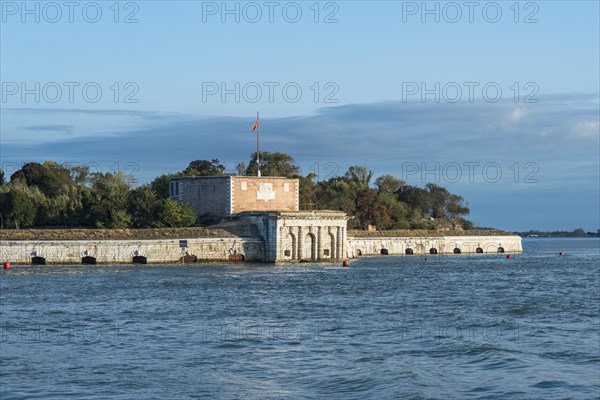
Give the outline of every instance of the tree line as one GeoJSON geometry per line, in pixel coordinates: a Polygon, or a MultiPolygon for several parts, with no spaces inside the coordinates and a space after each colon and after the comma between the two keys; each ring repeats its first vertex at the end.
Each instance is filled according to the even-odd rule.
{"type": "MultiPolygon", "coordinates": [[[[192,208],[169,198],[169,181],[175,176],[226,176],[225,167],[218,159],[193,161],[182,171],[158,176],[150,183],[137,187],[129,176],[123,173],[91,173],[86,166],[64,166],[52,161],[41,163],[31,162],[24,165],[7,180],[0,169],[0,226],[8,228],[44,227],[48,226],[114,228],[182,227],[193,226],[198,218],[192,208]]],[[[434,183],[429,183],[422,187],[412,186],[391,175],[383,175],[373,180],[373,172],[362,166],[352,166],[343,174],[317,183],[314,172],[302,177],[299,167],[292,156],[278,152],[261,152],[260,168],[262,176],[280,176],[300,179],[300,210],[338,210],[348,213],[350,229],[367,229],[374,226],[378,230],[401,229],[472,229],[473,224],[464,218],[470,213],[463,198],[434,183]]],[[[238,175],[256,176],[257,171],[256,154],[251,154],[249,162],[237,164],[236,169],[238,175]]]]}

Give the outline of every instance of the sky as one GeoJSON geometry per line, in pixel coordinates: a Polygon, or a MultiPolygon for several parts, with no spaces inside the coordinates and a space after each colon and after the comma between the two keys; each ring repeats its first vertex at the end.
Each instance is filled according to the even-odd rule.
{"type": "Polygon", "coordinates": [[[409,1],[260,1],[256,2],[168,1],[27,2],[2,0],[0,34],[0,166],[9,175],[26,162],[51,160],[72,165],[89,165],[94,172],[127,172],[141,185],[164,173],[183,171],[191,160],[219,158],[231,172],[256,149],[256,135],[250,131],[259,110],[261,150],[286,152],[294,157],[304,173],[315,172],[321,181],[345,172],[350,165],[364,165],[378,176],[388,173],[419,187],[433,181],[464,197],[471,210],[470,218],[479,226],[513,230],[571,230],[581,227],[591,232],[600,228],[600,10],[598,1],[413,2],[409,1]]]}

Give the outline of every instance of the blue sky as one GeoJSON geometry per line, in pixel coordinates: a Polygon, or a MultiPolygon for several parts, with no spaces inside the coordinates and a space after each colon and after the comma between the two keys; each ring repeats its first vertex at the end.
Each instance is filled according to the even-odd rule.
{"type": "Polygon", "coordinates": [[[50,159],[75,164],[89,164],[94,170],[131,172],[141,184],[162,173],[183,170],[192,159],[220,158],[232,170],[255,149],[255,137],[248,131],[260,109],[262,149],[293,154],[305,173],[318,171],[320,180],[356,164],[368,166],[376,175],[392,174],[418,186],[432,180],[467,198],[473,220],[480,225],[513,230],[600,228],[599,9],[597,1],[479,2],[378,2],[356,1],[320,2],[220,2],[182,1],[97,2],[75,2],[71,9],[62,2],[1,2],[1,61],[0,162],[9,173],[24,162],[50,159]]]}

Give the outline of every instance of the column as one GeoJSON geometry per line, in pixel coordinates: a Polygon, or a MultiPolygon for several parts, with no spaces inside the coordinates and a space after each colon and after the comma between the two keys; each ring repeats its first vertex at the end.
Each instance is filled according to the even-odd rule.
{"type": "Polygon", "coordinates": [[[340,245],[341,249],[341,256],[342,258],[346,258],[348,257],[347,252],[347,236],[346,227],[341,227],[342,233],[342,237],[340,245]]]}
{"type": "Polygon", "coordinates": [[[297,244],[297,259],[301,261],[303,254],[303,236],[304,232],[302,226],[298,226],[297,244]]]}
{"type": "Polygon", "coordinates": [[[316,228],[318,229],[317,240],[317,257],[316,255],[317,260],[323,258],[323,252],[324,248],[323,243],[323,227],[319,226],[316,228]]]}
{"type": "Polygon", "coordinates": [[[340,259],[342,257],[341,248],[342,234],[341,230],[342,228],[338,226],[337,228],[336,226],[336,234],[335,253],[335,257],[336,259],[340,259]]]}

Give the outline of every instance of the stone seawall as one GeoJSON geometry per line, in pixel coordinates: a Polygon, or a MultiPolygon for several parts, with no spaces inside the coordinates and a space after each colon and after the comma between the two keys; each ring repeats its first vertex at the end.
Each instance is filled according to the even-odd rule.
{"type": "Polygon", "coordinates": [[[485,254],[494,253],[515,253],[522,252],[522,246],[520,236],[455,236],[431,237],[348,237],[347,254],[349,258],[368,255],[400,255],[423,254],[460,254],[481,253],[485,254]]]}
{"type": "Polygon", "coordinates": [[[337,236],[330,233],[331,227],[313,223],[306,227],[297,227],[298,218],[288,219],[280,216],[277,220],[263,219],[257,222],[250,219],[261,233],[260,237],[219,237],[186,239],[187,248],[180,247],[180,239],[133,240],[0,240],[0,260],[18,264],[30,264],[41,259],[47,264],[83,264],[83,257],[90,257],[97,264],[122,263],[129,264],[134,262],[134,257],[142,258],[146,263],[179,263],[183,256],[190,256],[185,261],[227,261],[231,259],[264,262],[290,262],[302,260],[329,261],[362,256],[391,255],[503,253],[517,253],[522,251],[521,237],[512,235],[502,236],[382,237],[366,237],[344,236],[344,229],[337,229],[337,236]],[[296,236],[305,239],[296,241],[296,236]]]}
{"type": "Polygon", "coordinates": [[[196,256],[197,261],[225,261],[230,259],[230,255],[243,255],[246,261],[262,261],[264,257],[264,245],[262,241],[254,238],[193,238],[187,239],[187,248],[181,248],[179,239],[143,240],[0,240],[0,260],[18,264],[31,264],[34,257],[42,257],[47,264],[81,264],[83,257],[93,257],[96,263],[133,263],[133,256],[144,257],[148,263],[175,263],[180,262],[183,255],[196,256]]]}

